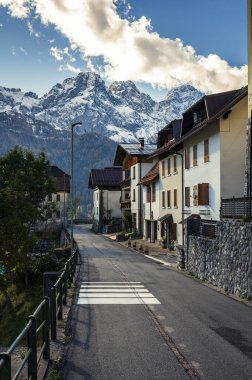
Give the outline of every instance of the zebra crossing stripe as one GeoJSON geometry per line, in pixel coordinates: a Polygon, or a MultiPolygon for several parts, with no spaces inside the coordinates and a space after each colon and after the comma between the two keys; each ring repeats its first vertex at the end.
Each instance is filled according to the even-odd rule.
{"type": "Polygon", "coordinates": [[[151,293],[139,282],[100,282],[83,282],[80,286],[79,295],[77,303],[79,305],[83,305],[87,304],[91,305],[106,304],[146,304],[160,304],[157,298],[151,293]],[[133,285],[138,283],[139,285],[133,285]]]}

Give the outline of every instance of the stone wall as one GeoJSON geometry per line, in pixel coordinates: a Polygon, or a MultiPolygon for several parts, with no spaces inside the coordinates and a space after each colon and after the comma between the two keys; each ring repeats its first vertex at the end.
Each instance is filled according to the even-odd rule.
{"type": "Polygon", "coordinates": [[[189,236],[188,243],[188,271],[192,273],[201,279],[222,288],[226,291],[251,299],[252,295],[252,223],[244,223],[232,220],[233,221],[222,221],[217,223],[217,235],[216,239],[212,239],[199,236],[189,236]]]}

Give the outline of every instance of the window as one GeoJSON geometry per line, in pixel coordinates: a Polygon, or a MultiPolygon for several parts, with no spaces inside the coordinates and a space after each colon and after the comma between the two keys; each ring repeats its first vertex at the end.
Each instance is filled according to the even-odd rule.
{"type": "Polygon", "coordinates": [[[156,184],[154,183],[152,183],[152,190],[151,188],[152,192],[152,202],[155,202],[156,200],[156,184]]]}
{"type": "Polygon", "coordinates": [[[163,160],[161,164],[162,164],[162,177],[166,176],[165,175],[165,163],[163,160]]]}
{"type": "Polygon", "coordinates": [[[193,148],[193,166],[197,166],[197,145],[194,145],[193,148]]]}
{"type": "Polygon", "coordinates": [[[59,219],[60,217],[60,211],[56,211],[56,218],[59,219]]]}
{"type": "Polygon", "coordinates": [[[135,169],[136,169],[134,165],[132,169],[133,170],[132,177],[132,179],[135,179],[136,177],[136,173],[135,169]]]}
{"type": "Polygon", "coordinates": [[[168,166],[168,175],[172,174],[171,173],[171,168],[170,159],[169,157],[167,162],[168,166]]]}
{"type": "Polygon", "coordinates": [[[165,193],[166,192],[162,191],[162,207],[165,208],[165,193]]]}
{"type": "Polygon", "coordinates": [[[171,192],[169,189],[167,192],[167,207],[170,208],[171,206],[171,192]]]}
{"type": "Polygon", "coordinates": [[[177,189],[174,189],[174,207],[177,207],[177,189]]]}
{"type": "Polygon", "coordinates": [[[48,201],[52,201],[52,194],[49,194],[48,197],[48,201]]]}
{"type": "Polygon", "coordinates": [[[136,213],[133,213],[132,216],[132,225],[133,229],[136,229],[137,227],[137,217],[136,213]]]}
{"type": "Polygon", "coordinates": [[[97,201],[98,199],[98,191],[97,193],[97,201]]]}
{"type": "Polygon", "coordinates": [[[191,149],[187,148],[185,150],[185,169],[189,169],[190,167],[190,150],[191,149]]]}
{"type": "Polygon", "coordinates": [[[133,189],[133,194],[132,201],[135,202],[136,201],[135,196],[135,189],[133,189]]]}
{"type": "Polygon", "coordinates": [[[185,205],[186,207],[190,207],[190,187],[185,187],[185,205]]]}
{"type": "Polygon", "coordinates": [[[209,205],[209,184],[207,183],[201,183],[203,184],[198,184],[198,205],[209,205]]]}
{"type": "Polygon", "coordinates": [[[173,164],[173,173],[177,173],[177,157],[178,156],[174,155],[173,160],[174,161],[173,164]]]}
{"type": "Polygon", "coordinates": [[[60,194],[57,194],[56,199],[59,203],[60,200],[60,194]]]}
{"type": "Polygon", "coordinates": [[[97,216],[98,214],[98,206],[96,210],[97,216]]]}
{"type": "Polygon", "coordinates": [[[146,202],[149,203],[150,203],[151,199],[151,187],[149,186],[147,186],[147,187],[146,191],[147,189],[146,196],[146,202]]]}
{"type": "Polygon", "coordinates": [[[208,139],[204,141],[204,160],[205,164],[207,162],[209,162],[209,141],[208,139]]]}

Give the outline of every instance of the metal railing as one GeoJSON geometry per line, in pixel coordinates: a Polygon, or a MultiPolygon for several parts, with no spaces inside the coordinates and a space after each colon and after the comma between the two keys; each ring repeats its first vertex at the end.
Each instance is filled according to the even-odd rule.
{"type": "Polygon", "coordinates": [[[237,198],[235,197],[227,199],[221,199],[221,206],[220,213],[222,218],[226,218],[239,219],[244,217],[248,217],[251,218],[252,214],[252,199],[251,197],[247,197],[243,196],[245,197],[239,197],[237,198]]]}
{"type": "Polygon", "coordinates": [[[213,238],[216,238],[217,232],[217,221],[201,219],[202,218],[198,218],[196,219],[188,219],[187,223],[188,223],[187,227],[189,236],[190,235],[201,236],[213,238]]]}
{"type": "Polygon", "coordinates": [[[44,297],[42,301],[33,314],[28,317],[27,324],[6,352],[0,353],[0,380],[17,380],[27,364],[28,380],[37,380],[38,376],[38,365],[42,357],[46,360],[50,360],[50,334],[51,336],[51,340],[55,340],[57,336],[57,320],[62,320],[62,311],[63,305],[66,305],[67,295],[67,290],[71,285],[75,271],[78,259],[78,248],[76,243],[74,240],[73,253],[66,263],[62,272],[58,279],[51,289],[50,293],[50,297],[44,297]],[[25,337],[27,341],[26,353],[15,374],[12,377],[12,370],[11,355],[25,337]]]}

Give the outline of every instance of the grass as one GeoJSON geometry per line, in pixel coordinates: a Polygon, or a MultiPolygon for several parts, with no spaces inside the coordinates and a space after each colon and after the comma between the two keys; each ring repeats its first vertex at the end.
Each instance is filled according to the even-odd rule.
{"type": "MultiPolygon", "coordinates": [[[[9,303],[2,308],[2,303],[1,305],[2,298],[0,298],[0,332],[1,330],[0,339],[0,346],[3,347],[9,346],[15,339],[21,331],[25,326],[27,321],[28,316],[33,313],[38,305],[42,299],[42,286],[37,285],[29,286],[26,288],[19,285],[13,285],[8,288],[8,293],[11,299],[11,303],[9,303]]],[[[26,340],[23,341],[24,345],[26,344],[26,340]]]]}

